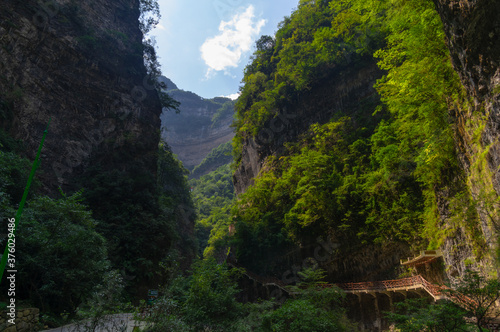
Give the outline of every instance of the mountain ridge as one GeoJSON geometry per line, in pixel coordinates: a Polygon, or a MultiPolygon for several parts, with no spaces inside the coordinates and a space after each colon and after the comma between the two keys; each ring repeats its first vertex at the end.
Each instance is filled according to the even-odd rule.
{"type": "MultiPolygon", "coordinates": [[[[179,89],[169,78],[164,78],[164,81],[167,85],[167,91],[171,97],[180,102],[179,113],[164,110],[161,116],[162,126],[162,138],[168,143],[172,150],[183,163],[186,168],[191,171],[202,162],[205,157],[214,149],[225,143],[231,141],[234,136],[234,132],[232,127],[233,119],[234,101],[225,97],[216,97],[209,99],[203,98],[192,92],[179,89]]],[[[207,173],[221,165],[214,165],[215,168],[207,168],[207,173]]]]}

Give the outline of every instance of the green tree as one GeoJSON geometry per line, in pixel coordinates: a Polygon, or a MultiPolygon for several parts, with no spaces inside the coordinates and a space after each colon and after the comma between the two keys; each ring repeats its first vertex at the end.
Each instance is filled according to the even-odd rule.
{"type": "Polygon", "coordinates": [[[183,310],[186,321],[194,326],[198,329],[213,328],[223,328],[232,324],[234,319],[240,315],[242,310],[241,305],[235,300],[235,295],[239,292],[236,281],[241,272],[237,269],[229,269],[223,264],[217,264],[214,259],[209,259],[196,262],[193,267],[193,273],[189,290],[183,310]]]}
{"type": "Polygon", "coordinates": [[[24,211],[23,216],[16,233],[16,253],[19,275],[19,279],[24,281],[18,284],[21,296],[31,300],[33,304],[45,312],[60,313],[66,310],[73,312],[79,304],[89,296],[94,288],[100,283],[109,266],[107,258],[106,241],[96,230],[97,222],[92,218],[92,214],[82,202],[81,192],[68,196],[64,196],[58,200],[45,197],[41,197],[29,202],[28,206],[24,211]]]}
{"type": "Polygon", "coordinates": [[[235,296],[239,291],[237,287],[237,280],[241,273],[240,269],[230,269],[224,264],[217,264],[214,259],[196,261],[192,266],[192,275],[175,279],[165,291],[164,295],[158,299],[153,309],[153,314],[151,320],[153,331],[201,331],[205,330],[216,331],[233,331],[231,327],[243,314],[243,306],[235,300],[235,296]]]}
{"type": "Polygon", "coordinates": [[[120,270],[126,275],[135,277],[134,281],[139,283],[155,277],[155,266],[166,254],[172,243],[171,232],[172,222],[160,214],[159,199],[156,193],[154,178],[145,173],[140,167],[134,167],[128,172],[116,169],[108,171],[102,171],[98,164],[87,170],[86,177],[90,180],[82,182],[85,184],[84,196],[89,205],[94,208],[93,212],[96,219],[100,221],[96,229],[107,238],[110,259],[114,267],[120,270]],[[145,220],[149,221],[145,228],[145,220]]]}
{"type": "Polygon", "coordinates": [[[466,311],[456,304],[449,301],[434,303],[429,303],[429,299],[424,298],[418,299],[409,299],[403,302],[396,303],[394,312],[385,313],[389,320],[395,323],[397,328],[403,332],[417,332],[421,331],[438,332],[471,331],[470,327],[465,321],[466,311]]]}
{"type": "Polygon", "coordinates": [[[446,288],[441,290],[448,299],[435,303],[431,303],[426,299],[410,299],[400,303],[395,304],[396,311],[392,313],[387,313],[387,317],[396,324],[401,331],[415,332],[424,330],[440,332],[449,331],[488,331],[487,325],[495,321],[500,315],[499,311],[495,304],[500,297],[500,284],[498,280],[494,279],[488,279],[475,271],[467,270],[459,280],[455,288],[446,288]]]}
{"type": "Polygon", "coordinates": [[[454,289],[450,289],[446,292],[448,296],[462,308],[466,311],[468,317],[472,317],[475,322],[476,327],[478,331],[487,331],[486,325],[496,321],[500,314],[500,310],[497,309],[496,303],[500,297],[500,282],[496,279],[488,279],[476,271],[471,270],[467,270],[459,281],[458,286],[454,289]]]}
{"type": "MultiPolygon", "coordinates": [[[[232,151],[232,147],[231,142],[227,142],[220,145],[211,151],[203,160],[200,164],[194,167],[191,173],[191,178],[195,179],[207,173],[207,169],[213,168],[214,166],[218,168],[230,163],[232,160],[231,155],[232,151]]],[[[220,169],[216,169],[215,172],[218,173],[226,172],[225,168],[220,169]]],[[[230,170],[227,171],[229,175],[230,170]]],[[[196,186],[198,184],[192,183],[196,186]]],[[[214,117],[217,115],[215,113],[214,117]]],[[[232,188],[232,181],[231,186],[232,188]]],[[[226,175],[223,176],[226,177],[226,175]]]]}
{"type": "Polygon", "coordinates": [[[212,123],[211,126],[213,127],[217,125],[218,125],[220,120],[228,117],[233,115],[234,113],[234,107],[235,101],[231,100],[224,102],[220,108],[215,112],[211,119],[212,123]]]}
{"type": "Polygon", "coordinates": [[[423,211],[416,219],[425,220],[425,225],[421,233],[431,241],[431,246],[438,246],[441,240],[437,227],[439,221],[435,192],[436,188],[443,186],[448,176],[458,173],[452,125],[453,121],[448,110],[451,104],[460,102],[462,92],[460,82],[450,63],[449,52],[444,41],[444,34],[441,21],[432,2],[426,1],[413,0],[389,2],[384,23],[387,30],[387,46],[376,52],[375,56],[380,58],[379,66],[387,71],[387,75],[377,83],[376,87],[391,117],[388,122],[381,124],[372,138],[374,144],[373,152],[382,172],[393,175],[393,178],[408,173],[416,180],[422,192],[423,211]]]}
{"type": "Polygon", "coordinates": [[[140,16],[139,20],[141,32],[145,35],[148,33],[158,24],[161,17],[159,4],[157,0],[140,0],[139,2],[140,16]]]}
{"type": "Polygon", "coordinates": [[[79,320],[76,324],[78,331],[92,332],[103,331],[123,331],[127,329],[128,321],[118,320],[113,315],[131,311],[135,308],[129,303],[127,303],[126,296],[124,289],[125,284],[119,271],[115,270],[108,270],[104,276],[100,284],[95,287],[90,295],[77,309],[77,317],[79,320]]]}
{"type": "Polygon", "coordinates": [[[159,144],[157,162],[158,172],[156,176],[145,171],[141,160],[130,161],[126,170],[119,169],[103,170],[104,166],[96,162],[93,166],[88,168],[81,182],[85,189],[83,195],[93,209],[94,217],[100,222],[96,229],[107,238],[109,256],[114,268],[119,270],[129,279],[134,280],[128,285],[128,291],[133,286],[158,283],[162,279],[160,263],[168,259],[170,251],[177,246],[183,257],[189,261],[195,255],[196,245],[192,231],[195,215],[188,189],[185,170],[171,152],[166,144],[159,144]]]}
{"type": "Polygon", "coordinates": [[[326,275],[326,271],[319,269],[310,268],[298,273],[303,281],[296,286],[289,287],[297,295],[293,298],[289,298],[282,306],[264,315],[263,323],[264,331],[314,331],[318,332],[323,331],[350,331],[354,330],[354,325],[348,321],[345,315],[345,311],[342,305],[345,293],[336,287],[322,287],[326,283],[320,282],[326,275]]]}
{"type": "Polygon", "coordinates": [[[160,192],[159,205],[161,211],[158,218],[167,222],[164,226],[172,241],[172,245],[170,249],[175,249],[180,255],[176,259],[174,253],[166,249],[163,254],[177,261],[167,263],[169,264],[179,264],[185,270],[197,256],[196,254],[198,245],[194,232],[194,227],[196,216],[196,212],[190,191],[187,176],[188,172],[173,153],[165,142],[161,142],[159,146],[157,183],[160,192]]]}
{"type": "MultiPolygon", "coordinates": [[[[221,250],[227,250],[228,240],[228,229],[232,222],[231,214],[230,212],[232,203],[235,197],[232,179],[232,172],[228,163],[207,174],[202,176],[198,179],[191,179],[189,183],[192,189],[192,194],[198,218],[196,223],[197,235],[200,246],[200,256],[208,257],[213,256],[221,250]]],[[[206,159],[208,161],[217,158],[221,158],[221,154],[230,151],[231,144],[229,143],[217,147],[206,159]]]]}
{"type": "Polygon", "coordinates": [[[143,36],[143,54],[144,62],[149,78],[149,84],[152,84],[155,88],[162,106],[167,109],[172,109],[179,113],[180,103],[172,98],[166,91],[167,87],[165,83],[160,80],[161,74],[161,66],[157,57],[155,41],[154,37],[146,37],[149,32],[156,27],[160,20],[161,16],[159,4],[157,0],[139,0],[139,7],[140,13],[139,22],[139,26],[143,36]]]}

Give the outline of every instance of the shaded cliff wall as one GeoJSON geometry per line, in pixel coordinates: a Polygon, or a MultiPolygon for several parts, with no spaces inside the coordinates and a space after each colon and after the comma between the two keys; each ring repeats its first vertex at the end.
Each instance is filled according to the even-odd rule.
{"type": "MultiPolygon", "coordinates": [[[[476,204],[481,230],[488,248],[482,264],[488,269],[493,267],[492,261],[496,255],[498,229],[500,222],[498,211],[498,197],[500,190],[500,46],[498,42],[500,35],[500,2],[493,0],[479,0],[475,1],[463,0],[455,1],[433,0],[442,20],[453,66],[459,75],[468,97],[468,102],[454,107],[456,118],[456,142],[459,152],[459,161],[465,173],[467,185],[476,204]]],[[[470,235],[461,229],[455,238],[449,238],[445,244],[445,256],[447,265],[455,266],[454,274],[461,273],[465,267],[464,261],[478,249],[470,245],[470,235]]]]}
{"type": "Polygon", "coordinates": [[[178,90],[168,90],[170,95],[175,99],[181,103],[180,107],[181,113],[165,112],[161,115],[163,132],[162,136],[183,163],[185,167],[191,170],[202,162],[202,161],[210,152],[221,144],[229,142],[234,136],[233,128],[230,127],[233,121],[233,112],[227,112],[220,118],[214,122],[212,120],[217,111],[223,107],[224,103],[231,102],[228,98],[217,97],[212,99],[205,99],[191,92],[177,89],[178,90]]]}
{"type": "Polygon", "coordinates": [[[105,169],[117,168],[125,171],[129,162],[120,151],[125,151],[136,160],[141,160],[144,171],[154,175],[156,171],[156,157],[159,135],[161,106],[156,93],[148,82],[142,54],[142,34],[139,28],[139,0],[124,0],[110,1],[92,0],[74,1],[62,0],[42,2],[2,0],[0,15],[0,94],[5,110],[6,120],[1,123],[2,128],[25,143],[27,156],[33,159],[44,129],[50,117],[51,122],[43,153],[39,176],[47,193],[56,193],[59,186],[68,191],[75,189],[75,180],[92,163],[100,163],[105,169]]]}

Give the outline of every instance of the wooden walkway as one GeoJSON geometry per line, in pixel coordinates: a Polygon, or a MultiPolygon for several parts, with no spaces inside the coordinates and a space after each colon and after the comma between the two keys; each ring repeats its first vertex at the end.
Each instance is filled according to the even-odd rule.
{"type": "MultiPolygon", "coordinates": [[[[349,294],[360,294],[367,293],[371,294],[378,293],[382,293],[388,295],[392,293],[400,293],[405,294],[411,291],[418,293],[422,296],[425,293],[436,301],[444,299],[449,299],[461,305],[475,305],[474,301],[468,297],[455,295],[449,296],[452,294],[442,291],[450,288],[446,286],[433,284],[420,275],[410,277],[391,280],[361,282],[353,283],[321,284],[321,286],[326,288],[336,286],[349,294]]],[[[294,295],[288,288],[286,283],[276,278],[270,277],[263,277],[244,269],[247,276],[264,286],[269,285],[275,286],[289,295],[294,295]]],[[[427,258],[429,256],[438,257],[442,254],[439,252],[426,253],[419,256],[419,260],[423,257],[427,258]]],[[[228,264],[234,267],[242,267],[237,264],[232,262],[228,264]]],[[[417,262],[417,259],[412,260],[417,262]]]]}
{"type": "MultiPolygon", "coordinates": [[[[358,293],[370,293],[379,292],[384,293],[393,292],[397,292],[401,293],[411,291],[424,291],[435,300],[445,299],[446,297],[441,290],[446,289],[446,286],[440,286],[430,283],[421,276],[417,275],[412,277],[390,280],[363,282],[353,283],[321,284],[321,286],[326,288],[334,286],[338,287],[347,293],[355,294],[358,293]]],[[[270,277],[263,277],[253,273],[251,271],[245,270],[245,274],[250,278],[265,286],[268,285],[273,285],[278,287],[290,295],[291,293],[287,288],[288,285],[278,279],[270,277]]],[[[235,264],[229,264],[235,267],[238,266],[235,264]]]]}
{"type": "Polygon", "coordinates": [[[356,283],[340,283],[335,285],[337,286],[346,292],[354,294],[357,293],[382,292],[407,292],[413,290],[422,290],[426,292],[435,300],[445,299],[445,295],[440,291],[446,287],[435,285],[430,283],[418,274],[417,276],[399,279],[356,283]]]}

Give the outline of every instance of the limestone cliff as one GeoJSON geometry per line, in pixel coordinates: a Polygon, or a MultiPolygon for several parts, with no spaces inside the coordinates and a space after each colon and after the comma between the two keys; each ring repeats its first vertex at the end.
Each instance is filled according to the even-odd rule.
{"type": "Polygon", "coordinates": [[[49,193],[57,192],[58,186],[70,191],[76,188],[75,180],[92,163],[99,163],[104,168],[126,170],[130,161],[120,151],[130,152],[135,160],[141,160],[143,170],[151,174],[156,174],[156,157],[159,135],[161,106],[157,94],[148,81],[142,53],[142,33],[139,27],[139,0],[120,0],[114,1],[90,0],[75,1],[63,0],[41,1],[2,1],[0,13],[0,93],[3,118],[1,127],[17,139],[24,141],[27,156],[33,159],[44,129],[51,118],[51,122],[38,175],[42,180],[45,191],[49,193]]]}
{"type": "MultiPolygon", "coordinates": [[[[189,170],[200,164],[207,155],[221,144],[229,142],[234,136],[233,128],[230,127],[233,121],[233,103],[229,98],[218,97],[211,99],[204,99],[194,93],[178,89],[173,83],[167,81],[168,92],[175,99],[181,103],[179,113],[169,112],[164,112],[161,117],[163,130],[162,135],[163,139],[171,146],[172,150],[189,170]]],[[[215,170],[219,165],[207,171],[215,170]]]]}
{"type": "MultiPolygon", "coordinates": [[[[459,152],[459,159],[466,176],[466,181],[473,198],[475,200],[480,221],[480,228],[488,249],[482,263],[489,269],[494,266],[490,263],[494,258],[497,245],[499,219],[497,199],[500,192],[500,132],[499,128],[500,118],[500,46],[498,42],[500,34],[500,2],[493,0],[456,0],[452,1],[433,0],[442,19],[453,66],[459,75],[466,92],[469,102],[456,108],[456,141],[459,152]]],[[[453,265],[459,274],[465,267],[464,262],[469,256],[474,256],[473,251],[478,249],[470,246],[470,234],[461,229],[456,240],[451,238],[445,244],[446,260],[448,265],[453,265]]]]}

